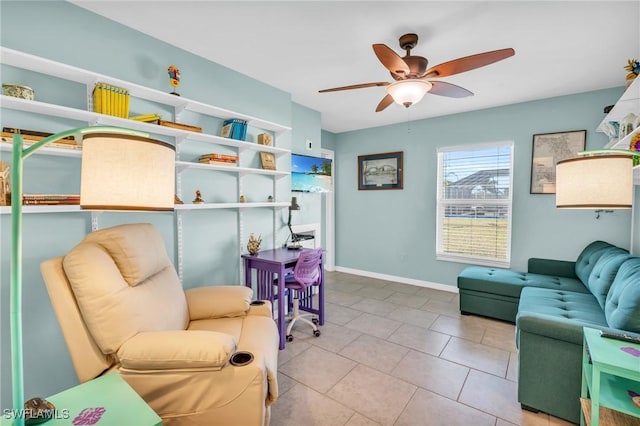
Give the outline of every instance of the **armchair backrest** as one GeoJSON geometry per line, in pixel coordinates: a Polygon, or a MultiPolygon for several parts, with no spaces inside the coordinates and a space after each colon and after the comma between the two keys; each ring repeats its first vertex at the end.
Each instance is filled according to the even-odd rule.
{"type": "MultiPolygon", "coordinates": [[[[62,259],[63,274],[70,288],[83,324],[96,346],[105,357],[104,362],[114,362],[113,356],[125,341],[141,332],[185,329],[188,324],[188,311],[185,295],[173,265],[168,257],[163,241],[158,231],[150,224],[126,224],[100,230],[88,235],[62,259]]],[[[52,297],[57,317],[68,315],[58,310],[52,297]]],[[[77,342],[70,342],[63,328],[70,351],[77,342]]],[[[50,294],[53,288],[47,282],[50,294]]],[[[92,370],[98,369],[99,361],[92,370]]]]}

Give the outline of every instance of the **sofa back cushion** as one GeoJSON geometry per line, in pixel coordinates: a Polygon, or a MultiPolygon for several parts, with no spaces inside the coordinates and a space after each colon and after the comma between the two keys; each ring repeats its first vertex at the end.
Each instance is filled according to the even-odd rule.
{"type": "Polygon", "coordinates": [[[613,328],[640,333],[640,258],[634,257],[625,261],[620,267],[611,287],[605,303],[605,315],[609,326],[613,328]]]}
{"type": "Polygon", "coordinates": [[[609,250],[617,247],[602,241],[595,241],[585,247],[577,259],[575,265],[575,274],[586,287],[591,273],[597,262],[604,253],[609,250]]]}
{"type": "Polygon", "coordinates": [[[172,263],[168,257],[162,238],[157,230],[150,224],[128,224],[105,229],[91,233],[64,257],[63,266],[86,326],[104,354],[114,354],[126,340],[141,332],[150,331],[183,330],[188,326],[188,312],[185,295],[172,263]]]}
{"type": "Polygon", "coordinates": [[[625,249],[615,248],[605,249],[593,268],[591,273],[585,285],[597,300],[602,309],[604,310],[607,295],[620,267],[624,262],[632,257],[625,249]]]}

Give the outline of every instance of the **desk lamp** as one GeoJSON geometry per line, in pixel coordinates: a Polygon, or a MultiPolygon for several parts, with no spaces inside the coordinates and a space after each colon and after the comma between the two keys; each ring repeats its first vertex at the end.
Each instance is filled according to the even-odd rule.
{"type": "MultiPolygon", "coordinates": [[[[11,251],[10,274],[10,313],[12,380],[12,397],[14,413],[21,413],[24,403],[22,340],[22,243],[23,161],[40,148],[72,135],[82,147],[81,185],[80,204],[81,209],[114,210],[139,210],[157,211],[174,210],[175,149],[172,145],[148,138],[148,134],[131,130],[105,126],[97,126],[72,129],[49,136],[25,148],[22,134],[14,134],[11,170],[11,251]]],[[[24,416],[18,415],[13,423],[19,426],[24,425],[24,416]]]]}
{"type": "Polygon", "coordinates": [[[296,210],[296,211],[301,209],[297,202],[297,198],[292,196],[291,203],[289,208],[288,221],[288,227],[290,231],[292,244],[287,247],[288,249],[293,250],[298,250],[302,248],[302,247],[298,241],[298,237],[293,231],[291,225],[292,213],[291,215],[292,210],[296,210]]]}

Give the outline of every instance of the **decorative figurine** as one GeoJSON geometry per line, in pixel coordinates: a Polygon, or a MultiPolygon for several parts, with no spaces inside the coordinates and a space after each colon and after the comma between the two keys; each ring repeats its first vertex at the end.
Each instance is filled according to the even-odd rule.
{"type": "Polygon", "coordinates": [[[268,202],[273,202],[274,200],[273,196],[269,195],[268,198],[268,202]]]}
{"type": "Polygon", "coordinates": [[[174,65],[170,65],[167,72],[168,72],[170,82],[171,86],[175,89],[170,94],[178,96],[180,96],[180,94],[174,91],[179,85],[180,83],[180,70],[174,65]]]}
{"type": "Polygon", "coordinates": [[[251,255],[254,255],[258,253],[260,249],[261,240],[261,236],[260,236],[256,239],[253,233],[251,233],[250,236],[247,246],[247,249],[251,255]]]}
{"type": "Polygon", "coordinates": [[[175,195],[174,196],[174,204],[184,204],[184,202],[179,198],[177,194],[175,195]]]}
{"type": "Polygon", "coordinates": [[[193,201],[193,203],[198,204],[204,203],[204,201],[202,198],[200,190],[197,190],[195,191],[196,197],[193,201]]]}
{"type": "Polygon", "coordinates": [[[239,200],[242,203],[246,202],[246,197],[244,195],[240,195],[239,200]]]}

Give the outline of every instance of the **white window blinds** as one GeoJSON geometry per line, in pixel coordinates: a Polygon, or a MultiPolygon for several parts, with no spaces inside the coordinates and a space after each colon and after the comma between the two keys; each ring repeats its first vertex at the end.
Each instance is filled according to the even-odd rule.
{"type": "Polygon", "coordinates": [[[509,267],[510,262],[511,230],[513,142],[491,144],[471,145],[442,148],[438,150],[437,233],[437,259],[502,267],[509,267]]]}

